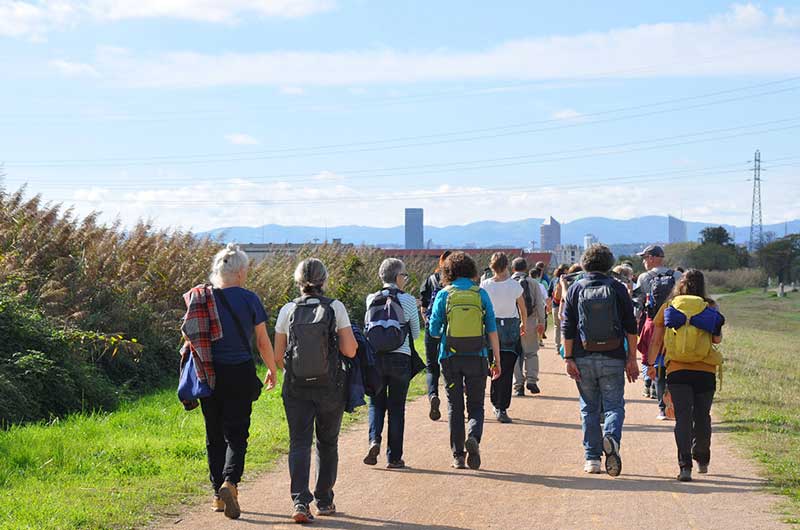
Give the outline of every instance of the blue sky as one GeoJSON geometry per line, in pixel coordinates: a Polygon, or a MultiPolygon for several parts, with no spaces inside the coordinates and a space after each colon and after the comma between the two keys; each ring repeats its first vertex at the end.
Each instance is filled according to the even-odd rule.
{"type": "Polygon", "coordinates": [[[401,224],[404,207],[425,207],[427,224],[440,225],[549,216],[562,220],[598,215],[619,218],[670,213],[691,220],[749,224],[751,200],[748,166],[756,147],[762,151],[765,223],[800,218],[800,4],[794,2],[727,3],[723,2],[385,2],[358,0],[58,0],[46,2],[0,0],[0,162],[5,162],[5,187],[15,189],[23,183],[47,200],[73,205],[79,214],[100,209],[105,220],[151,218],[158,225],[202,230],[220,226],[276,224],[391,226],[401,224]]]}

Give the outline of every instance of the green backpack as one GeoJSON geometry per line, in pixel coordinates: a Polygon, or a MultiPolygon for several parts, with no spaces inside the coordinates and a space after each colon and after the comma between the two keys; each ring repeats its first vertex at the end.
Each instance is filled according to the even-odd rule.
{"type": "Polygon", "coordinates": [[[472,354],[482,351],[484,344],[484,310],[479,287],[473,286],[468,289],[459,289],[451,285],[444,288],[448,294],[446,304],[446,345],[449,352],[455,354],[472,354]]]}

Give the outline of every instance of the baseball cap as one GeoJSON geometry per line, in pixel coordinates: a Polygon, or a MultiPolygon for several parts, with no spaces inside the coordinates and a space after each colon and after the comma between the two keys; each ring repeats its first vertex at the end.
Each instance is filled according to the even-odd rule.
{"type": "Polygon", "coordinates": [[[665,257],[664,251],[662,247],[658,245],[649,245],[642,251],[636,254],[641,257],[649,255],[655,257],[665,257]]]}

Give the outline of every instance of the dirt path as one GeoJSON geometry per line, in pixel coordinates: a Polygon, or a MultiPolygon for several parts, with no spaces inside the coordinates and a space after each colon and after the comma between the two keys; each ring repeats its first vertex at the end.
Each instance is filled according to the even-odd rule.
{"type": "MultiPolygon", "coordinates": [[[[427,403],[424,398],[408,405],[405,450],[406,470],[390,471],[381,466],[369,467],[360,462],[367,447],[366,424],[348,431],[340,440],[340,470],[335,499],[340,513],[334,518],[317,517],[314,528],[463,529],[510,528],[617,529],[785,529],[774,510],[776,498],[760,491],[764,481],[755,476],[755,468],[736,454],[722,428],[714,434],[710,475],[696,477],[693,483],[676,482],[677,467],[671,422],[657,422],[655,402],[641,397],[639,383],[627,387],[627,412],[622,445],[623,473],[619,478],[584,473],[576,386],[562,372],[562,362],[550,348],[540,353],[542,361],[541,396],[515,398],[509,411],[515,423],[506,426],[487,418],[482,446],[483,468],[479,471],[450,469],[447,421],[431,422],[427,417],[427,403]]],[[[164,523],[162,528],[195,529],[296,528],[288,517],[291,508],[287,466],[282,462],[275,471],[241,487],[240,497],[243,510],[242,519],[232,522],[202,506],[164,523]]]]}

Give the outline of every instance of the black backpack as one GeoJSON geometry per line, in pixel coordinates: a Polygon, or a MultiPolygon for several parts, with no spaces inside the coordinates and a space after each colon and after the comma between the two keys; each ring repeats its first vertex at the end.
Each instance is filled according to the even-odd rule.
{"type": "Polygon", "coordinates": [[[291,386],[303,388],[323,388],[328,387],[337,382],[337,374],[341,367],[339,356],[335,314],[331,304],[333,300],[319,296],[305,296],[294,300],[295,306],[289,317],[289,329],[287,347],[284,357],[286,369],[286,378],[291,386]]]}
{"type": "Polygon", "coordinates": [[[603,352],[615,350],[623,345],[623,333],[621,319],[619,314],[617,294],[614,288],[614,279],[607,277],[601,278],[583,278],[578,283],[583,287],[578,298],[578,327],[581,341],[585,350],[591,352],[603,352]]]}
{"type": "Polygon", "coordinates": [[[437,273],[435,273],[430,276],[429,281],[431,283],[432,287],[430,298],[428,305],[425,310],[425,316],[428,318],[432,317],[433,305],[436,297],[438,293],[442,288],[440,280],[437,273]]]}
{"type": "Polygon", "coordinates": [[[650,288],[647,299],[646,308],[648,317],[652,319],[656,316],[657,312],[670,295],[675,285],[674,271],[670,269],[665,272],[658,273],[652,276],[651,275],[650,288]]]}
{"type": "Polygon", "coordinates": [[[523,290],[523,297],[525,304],[527,314],[530,318],[534,310],[534,306],[533,297],[530,290],[530,285],[528,281],[527,282],[528,276],[526,275],[515,276],[514,279],[519,282],[523,290]]]}

